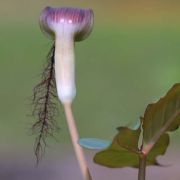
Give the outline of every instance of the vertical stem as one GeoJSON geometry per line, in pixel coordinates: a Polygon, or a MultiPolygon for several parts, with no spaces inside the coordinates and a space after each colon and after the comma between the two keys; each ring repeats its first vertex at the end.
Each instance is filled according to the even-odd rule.
{"type": "Polygon", "coordinates": [[[146,156],[142,154],[141,156],[140,154],[139,161],[139,169],[138,176],[138,180],[145,180],[146,174],[146,156]]]}
{"type": "Polygon", "coordinates": [[[71,138],[76,155],[77,159],[78,160],[82,175],[84,179],[85,180],[92,180],[87,164],[86,160],[85,159],[84,152],[80,145],[78,143],[79,137],[76,125],[73,114],[71,106],[71,103],[64,103],[64,107],[67,121],[71,137],[71,138]]]}

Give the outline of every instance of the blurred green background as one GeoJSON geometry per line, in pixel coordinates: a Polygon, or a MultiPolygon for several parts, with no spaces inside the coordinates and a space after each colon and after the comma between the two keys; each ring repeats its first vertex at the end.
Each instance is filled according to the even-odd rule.
{"type": "MultiPolygon", "coordinates": [[[[180,81],[180,2],[173,0],[130,1],[125,0],[97,1],[93,0],[89,1],[81,0],[68,1],[46,0],[28,0],[0,0],[0,81],[1,85],[0,96],[0,160],[10,164],[23,160],[25,165],[27,161],[34,165],[33,145],[35,136],[31,135],[30,127],[34,120],[30,115],[32,110],[30,96],[31,98],[33,88],[40,80],[40,75],[46,60],[45,58],[48,52],[52,42],[43,35],[39,29],[38,20],[41,10],[46,6],[72,6],[90,8],[94,9],[95,19],[94,30],[90,37],[85,41],[76,44],[77,72],[77,96],[74,103],[74,111],[81,137],[96,137],[106,139],[112,139],[116,132],[116,127],[129,124],[136,122],[143,113],[147,104],[156,100],[162,96],[173,84],[180,81]]],[[[48,141],[49,148],[47,149],[46,156],[42,162],[46,165],[50,161],[59,161],[69,155],[61,152],[68,152],[72,155],[72,150],[71,143],[63,112],[59,105],[60,113],[57,119],[59,125],[61,129],[56,138],[58,142],[52,139],[48,141]]],[[[180,131],[172,134],[172,146],[171,151],[178,150],[180,131]]],[[[15,175],[8,179],[16,180],[15,175]]],[[[0,170],[0,178],[4,171],[0,170]]],[[[27,177],[18,179],[28,180],[27,177]]]]}

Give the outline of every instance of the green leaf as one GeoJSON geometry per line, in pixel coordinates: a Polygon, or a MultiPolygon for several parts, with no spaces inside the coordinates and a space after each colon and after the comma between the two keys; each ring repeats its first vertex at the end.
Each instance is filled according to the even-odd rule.
{"type": "Polygon", "coordinates": [[[108,148],[111,144],[113,142],[109,141],[95,138],[82,138],[77,142],[83,147],[89,149],[100,150],[108,148]]]}
{"type": "Polygon", "coordinates": [[[129,166],[134,167],[138,167],[139,161],[138,155],[127,150],[122,148],[118,148],[118,150],[111,148],[100,152],[96,154],[94,158],[94,162],[100,165],[112,168],[116,168],[129,167],[129,166]]]}
{"type": "Polygon", "coordinates": [[[141,132],[140,127],[136,130],[132,130],[125,127],[120,127],[119,129],[118,127],[119,132],[115,137],[110,147],[107,149],[103,151],[97,153],[94,158],[94,162],[99,164],[105,166],[113,168],[121,167],[125,167],[129,166],[134,167],[138,167],[139,161],[139,153],[138,145],[139,137],[141,132]]]}
{"type": "Polygon", "coordinates": [[[130,128],[122,127],[118,128],[119,132],[115,137],[110,147],[102,151],[97,153],[94,158],[95,162],[101,165],[113,168],[130,167],[139,167],[139,159],[141,155],[147,155],[147,165],[159,165],[156,158],[160,155],[164,155],[166,151],[169,144],[169,136],[167,132],[176,130],[180,125],[180,83],[174,85],[168,93],[156,103],[148,105],[143,118],[141,118],[141,125],[137,124],[138,128],[134,127],[134,130],[128,129],[130,128]],[[143,129],[143,141],[140,151],[138,145],[139,140],[140,142],[141,126],[143,129]]]}
{"type": "Polygon", "coordinates": [[[169,135],[167,134],[163,134],[158,141],[154,146],[150,152],[147,157],[147,165],[159,165],[159,163],[158,163],[156,158],[158,157],[156,156],[163,155],[164,155],[166,151],[169,144],[169,135]]]}
{"type": "MultiPolygon", "coordinates": [[[[153,104],[148,105],[143,118],[142,117],[143,125],[143,152],[147,154],[157,142],[164,133],[175,130],[179,127],[180,123],[180,83],[178,83],[173,86],[166,95],[157,102],[153,104]]],[[[164,148],[168,148],[166,147],[164,146],[164,148]]]]}

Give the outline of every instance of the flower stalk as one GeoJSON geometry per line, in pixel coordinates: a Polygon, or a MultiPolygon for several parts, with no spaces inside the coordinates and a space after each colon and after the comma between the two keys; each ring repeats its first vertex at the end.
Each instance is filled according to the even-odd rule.
{"type": "Polygon", "coordinates": [[[70,133],[72,141],[73,146],[78,160],[79,164],[84,180],[92,180],[88,167],[86,161],[85,157],[84,152],[80,145],[77,143],[79,139],[79,136],[75,121],[72,110],[72,106],[71,103],[65,103],[64,106],[66,117],[69,129],[70,129],[70,133]]]}

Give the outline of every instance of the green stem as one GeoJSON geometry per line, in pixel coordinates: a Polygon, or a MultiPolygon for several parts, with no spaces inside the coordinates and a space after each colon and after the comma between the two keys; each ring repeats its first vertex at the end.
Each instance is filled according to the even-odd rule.
{"type": "Polygon", "coordinates": [[[146,156],[144,155],[140,155],[139,162],[139,169],[138,176],[138,180],[145,180],[146,174],[146,156]]]}

